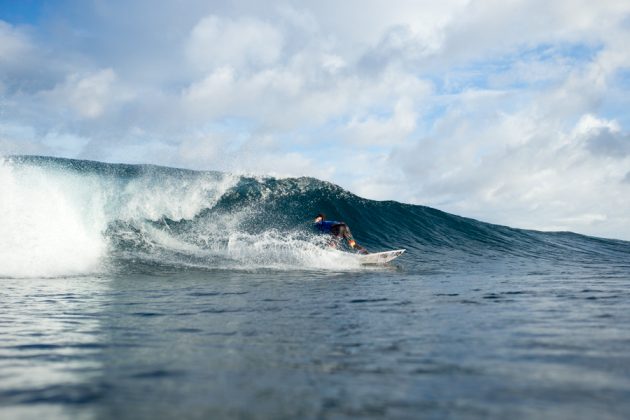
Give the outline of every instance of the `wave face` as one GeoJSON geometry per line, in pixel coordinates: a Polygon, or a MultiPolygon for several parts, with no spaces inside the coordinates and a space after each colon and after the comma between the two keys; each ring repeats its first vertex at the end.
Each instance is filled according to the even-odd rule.
{"type": "Polygon", "coordinates": [[[311,223],[315,213],[324,212],[332,219],[343,220],[350,226],[357,241],[372,251],[405,248],[409,251],[398,261],[403,269],[433,271],[500,267],[533,269],[543,264],[551,267],[627,265],[630,255],[630,242],[593,238],[571,233],[543,233],[488,224],[426,207],[389,201],[380,202],[361,198],[332,184],[311,178],[278,179],[245,177],[216,172],[202,172],[146,165],[129,165],[33,156],[19,156],[0,159],[0,277],[50,277],[118,271],[167,272],[185,269],[207,269],[362,270],[352,255],[334,251],[326,246],[326,238],[313,233],[311,223]]]}

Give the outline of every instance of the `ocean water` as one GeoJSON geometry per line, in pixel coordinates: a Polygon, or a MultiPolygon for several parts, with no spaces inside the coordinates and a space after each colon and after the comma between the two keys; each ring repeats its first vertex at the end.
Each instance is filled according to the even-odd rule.
{"type": "Polygon", "coordinates": [[[119,165],[41,157],[10,157],[0,161],[0,418],[7,419],[314,418],[467,418],[624,419],[630,415],[630,243],[565,233],[543,233],[487,224],[425,207],[362,199],[334,185],[309,178],[289,179],[255,178],[150,166],[119,165]],[[373,251],[406,247],[407,252],[388,267],[360,266],[352,254],[328,249],[325,238],[313,234],[310,224],[314,214],[322,211],[349,224],[358,242],[373,251]]]}

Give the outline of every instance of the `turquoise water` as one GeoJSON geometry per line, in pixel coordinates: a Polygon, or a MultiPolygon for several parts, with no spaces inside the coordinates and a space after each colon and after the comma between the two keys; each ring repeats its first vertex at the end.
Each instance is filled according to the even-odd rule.
{"type": "Polygon", "coordinates": [[[0,414],[2,418],[365,418],[626,418],[630,410],[630,243],[563,233],[541,233],[491,225],[424,207],[365,200],[335,186],[309,178],[278,180],[146,166],[118,165],[48,158],[16,157],[0,161],[0,212],[3,222],[0,243],[0,414]],[[313,234],[308,223],[319,210],[349,223],[358,242],[373,251],[404,247],[409,251],[386,268],[362,267],[351,256],[328,250],[324,239],[313,234]]]}

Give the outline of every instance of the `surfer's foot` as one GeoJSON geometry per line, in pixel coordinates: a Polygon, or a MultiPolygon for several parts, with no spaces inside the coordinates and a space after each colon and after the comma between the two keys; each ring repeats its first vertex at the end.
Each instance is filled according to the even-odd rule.
{"type": "Polygon", "coordinates": [[[352,239],[351,238],[348,242],[350,247],[353,249],[355,249],[358,253],[362,254],[366,254],[369,252],[359,245],[352,239]]]}

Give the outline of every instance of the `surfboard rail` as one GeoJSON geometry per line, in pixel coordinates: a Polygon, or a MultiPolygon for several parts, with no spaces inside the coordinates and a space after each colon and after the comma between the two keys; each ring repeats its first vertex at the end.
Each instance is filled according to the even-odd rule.
{"type": "Polygon", "coordinates": [[[403,254],[407,249],[399,249],[397,250],[393,250],[367,254],[358,256],[362,264],[384,264],[389,262],[403,254]]]}

